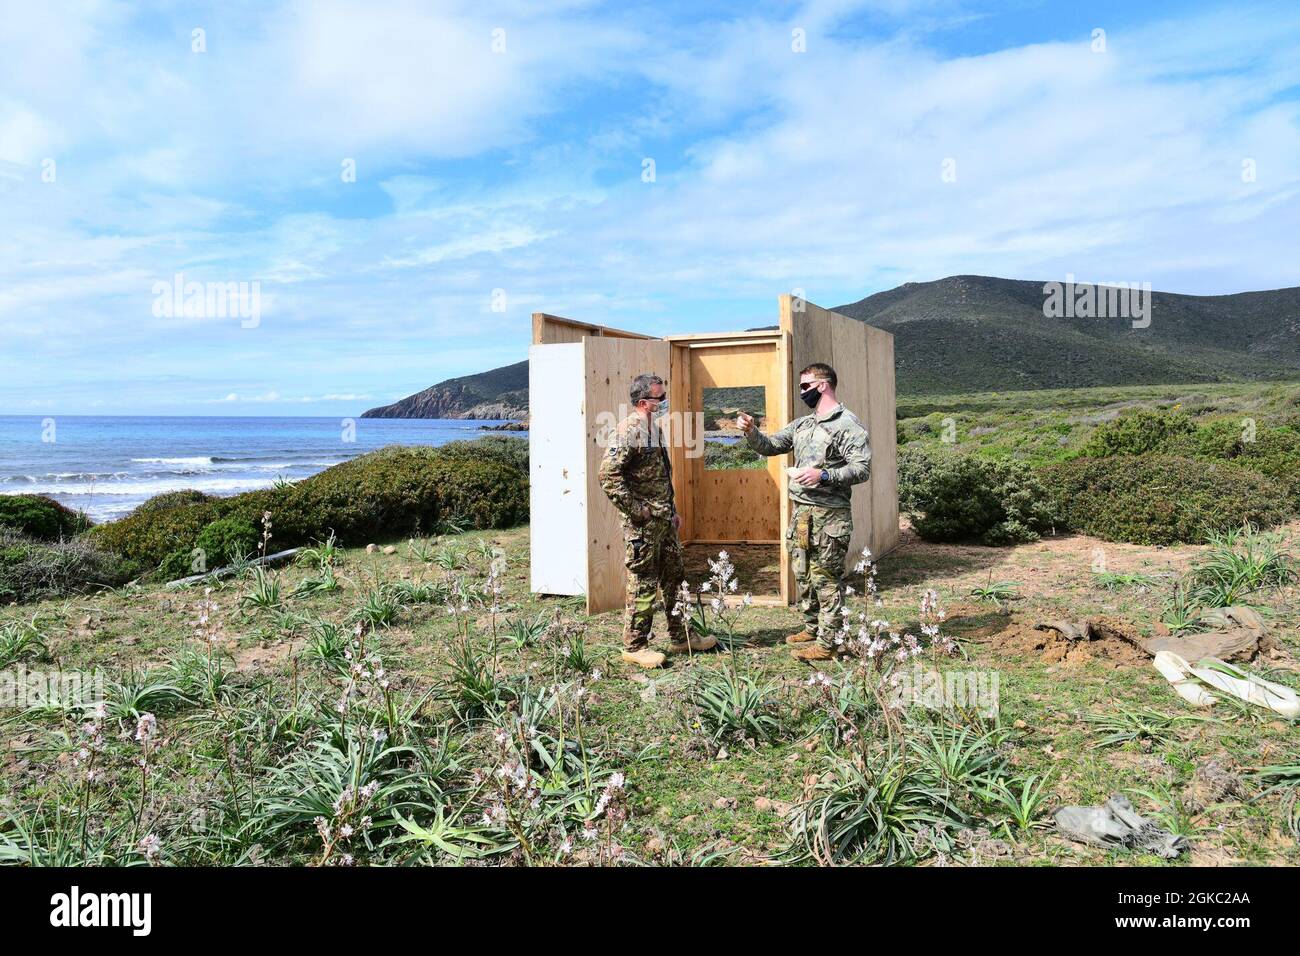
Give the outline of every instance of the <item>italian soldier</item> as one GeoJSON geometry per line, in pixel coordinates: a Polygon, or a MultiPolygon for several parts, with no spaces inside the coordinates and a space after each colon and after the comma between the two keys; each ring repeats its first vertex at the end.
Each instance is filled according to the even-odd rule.
{"type": "Polygon", "coordinates": [[[828,364],[814,363],[800,372],[800,398],[812,411],[769,437],[762,433],[751,416],[743,414],[737,418],[751,448],[765,457],[793,452],[797,471],[792,471],[788,487],[792,506],[786,544],[795,573],[800,609],[804,618],[803,630],[786,638],[787,644],[798,645],[793,656],[804,661],[828,660],[838,653],[844,606],[845,568],[852,531],[851,486],[869,480],[871,455],[868,432],[857,417],[836,399],[837,374],[828,364]]]}
{"type": "Polygon", "coordinates": [[[633,380],[629,394],[635,410],[615,428],[598,472],[601,486],[621,515],[627,572],[622,661],[646,668],[662,667],[666,656],[650,646],[656,599],[661,595],[670,641],[670,654],[709,650],[716,645],[715,637],[688,637],[686,622],[687,606],[678,604],[685,573],[678,531],[681,522],[675,506],[670,460],[657,419],[668,410],[665,382],[658,376],[643,373],[633,380]]]}

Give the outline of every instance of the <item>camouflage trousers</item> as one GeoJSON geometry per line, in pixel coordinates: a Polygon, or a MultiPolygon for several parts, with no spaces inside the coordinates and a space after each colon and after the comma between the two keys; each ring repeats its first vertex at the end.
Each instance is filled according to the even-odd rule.
{"type": "Polygon", "coordinates": [[[795,577],[799,604],[808,632],[816,635],[819,643],[828,648],[832,646],[835,634],[841,629],[844,603],[845,567],[852,530],[852,515],[849,509],[833,509],[796,503],[793,508],[786,543],[795,577]]]}
{"type": "Polygon", "coordinates": [[[675,615],[680,587],[685,578],[683,559],[677,532],[668,519],[654,518],[641,526],[624,522],[625,557],[627,573],[623,639],[626,650],[635,651],[648,646],[657,598],[661,593],[668,632],[674,642],[685,641],[685,618],[675,615]]]}

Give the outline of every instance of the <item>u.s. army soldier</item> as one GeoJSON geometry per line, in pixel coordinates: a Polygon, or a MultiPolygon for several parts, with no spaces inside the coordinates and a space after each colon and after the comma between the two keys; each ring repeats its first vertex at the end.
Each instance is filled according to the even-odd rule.
{"type": "Polygon", "coordinates": [[[852,532],[851,495],[853,485],[869,479],[871,455],[868,432],[856,416],[836,399],[837,374],[828,364],[815,363],[800,371],[800,397],[812,411],[770,436],[763,435],[750,415],[738,415],[738,424],[744,430],[750,447],[765,457],[793,452],[798,473],[789,480],[789,493],[793,505],[786,543],[793,566],[805,629],[786,638],[786,643],[799,646],[793,656],[808,661],[829,659],[837,653],[836,637],[842,627],[845,564],[852,532]]]}
{"type": "Polygon", "coordinates": [[[629,395],[635,410],[615,428],[598,472],[601,486],[622,516],[627,578],[622,661],[646,668],[661,667],[666,657],[649,646],[656,599],[661,594],[673,654],[708,650],[717,644],[714,637],[687,637],[684,606],[678,613],[678,596],[685,574],[678,533],[680,518],[675,507],[669,456],[657,418],[667,410],[668,402],[665,383],[657,375],[639,374],[632,382],[629,395]]]}

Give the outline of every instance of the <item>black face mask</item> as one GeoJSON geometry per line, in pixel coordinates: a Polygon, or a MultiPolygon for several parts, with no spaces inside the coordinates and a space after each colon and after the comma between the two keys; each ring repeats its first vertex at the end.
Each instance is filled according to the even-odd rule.
{"type": "Polygon", "coordinates": [[[821,396],[821,392],[819,388],[815,386],[800,393],[800,397],[807,407],[814,408],[818,405],[821,396]]]}

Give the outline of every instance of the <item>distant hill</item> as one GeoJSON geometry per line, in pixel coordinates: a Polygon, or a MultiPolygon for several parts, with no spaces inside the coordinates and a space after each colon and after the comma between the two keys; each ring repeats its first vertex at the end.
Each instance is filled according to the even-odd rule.
{"type": "Polygon", "coordinates": [[[907,284],[834,309],[842,314],[865,321],[895,335],[898,392],[904,394],[1084,387],[1110,385],[1222,382],[1300,378],[1300,287],[1220,296],[1192,296],[1152,291],[1150,327],[1134,329],[1129,319],[1051,318],[1044,315],[1044,283],[977,276],[957,276],[931,282],[907,284]]]}
{"type": "Polygon", "coordinates": [[[528,416],[528,362],[523,361],[485,372],[446,380],[392,404],[371,409],[362,414],[362,418],[403,418],[522,419],[528,416]]]}
{"type": "MultiPolygon", "coordinates": [[[[1150,327],[1133,329],[1130,318],[1047,317],[1044,313],[1044,282],[977,276],[956,276],[930,282],[910,283],[835,308],[839,313],[868,322],[895,335],[898,394],[911,395],[1105,386],[1300,379],[1300,287],[1210,297],[1151,292],[1150,327]]],[[[416,418],[527,418],[527,361],[481,373],[448,380],[393,404],[365,412],[363,417],[416,418]]]]}

